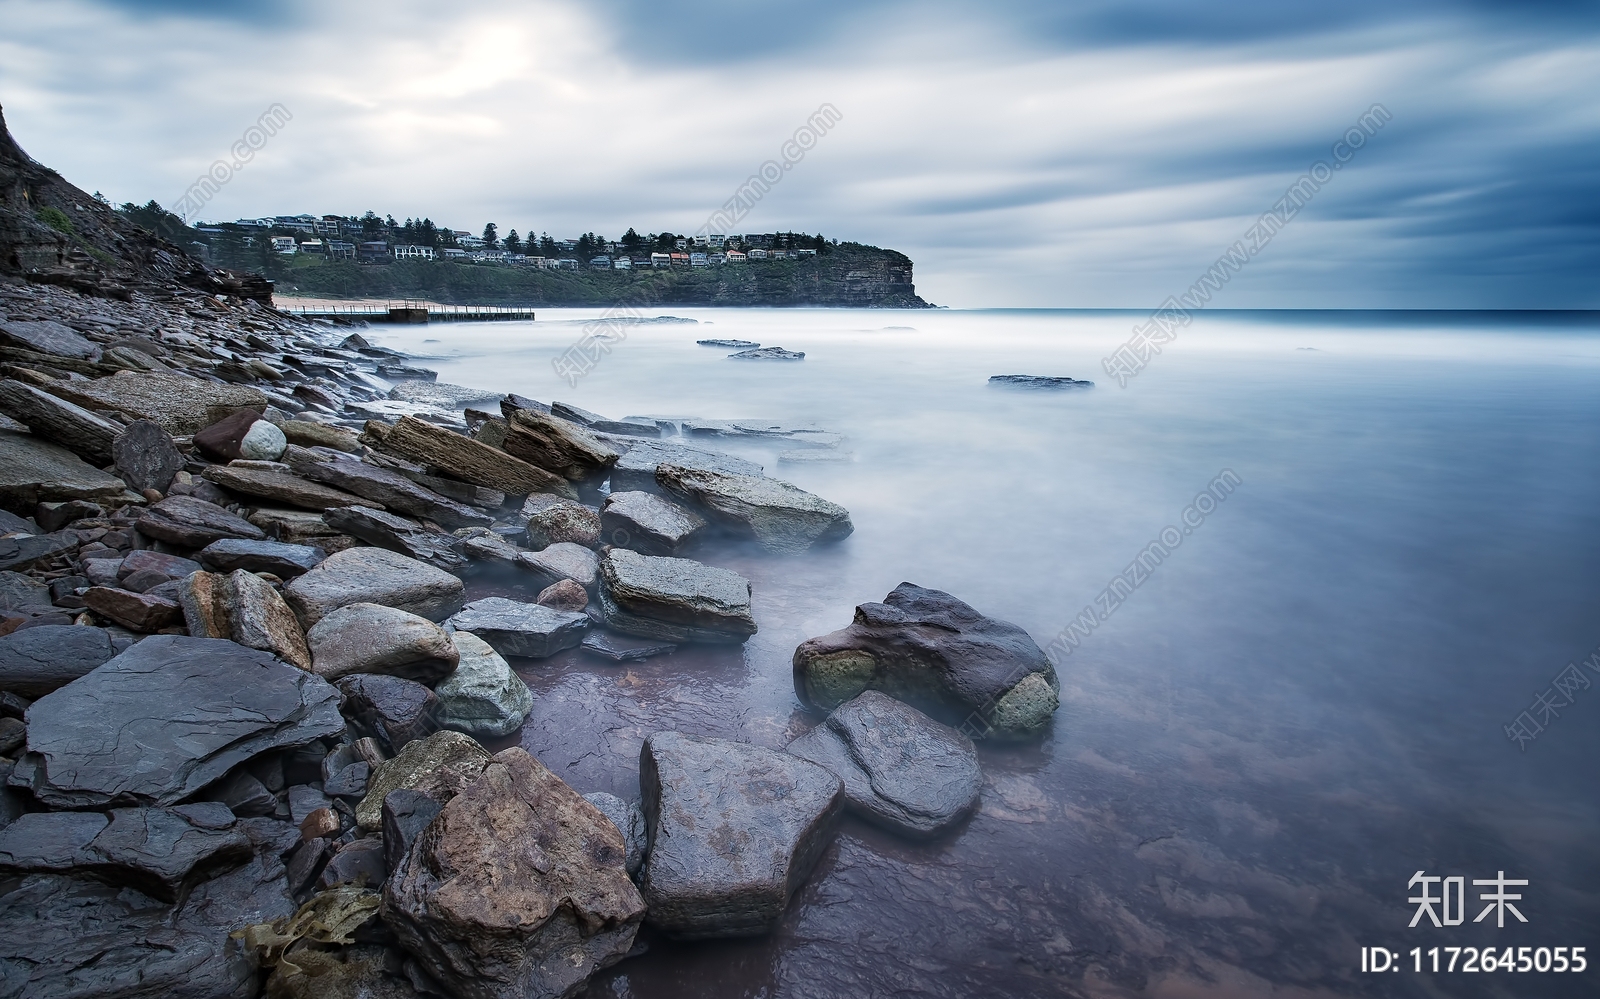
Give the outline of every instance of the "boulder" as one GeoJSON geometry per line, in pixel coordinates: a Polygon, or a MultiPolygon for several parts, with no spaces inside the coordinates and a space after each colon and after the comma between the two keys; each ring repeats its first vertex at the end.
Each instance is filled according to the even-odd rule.
{"type": "Polygon", "coordinates": [[[591,630],[580,645],[582,650],[615,662],[628,662],[641,661],[659,655],[676,652],[677,644],[612,634],[601,630],[591,630]]]}
{"type": "Polygon", "coordinates": [[[117,579],[125,585],[135,574],[165,582],[184,578],[202,568],[200,564],[190,559],[149,550],[135,550],[120,560],[117,572],[117,579]]]}
{"type": "Polygon", "coordinates": [[[319,891],[326,891],[340,884],[354,884],[376,889],[384,882],[387,872],[384,856],[384,845],[380,838],[364,838],[345,843],[330,859],[318,878],[317,885],[319,891]]]}
{"type": "Polygon", "coordinates": [[[122,429],[120,425],[72,403],[52,395],[32,385],[10,379],[0,379],[0,412],[27,426],[33,435],[60,445],[94,465],[101,466],[112,462],[113,442],[122,429]]]}
{"type": "Polygon", "coordinates": [[[599,609],[607,626],[626,634],[674,642],[688,641],[741,643],[758,630],[750,609],[750,581],[730,571],[686,559],[644,555],[625,549],[612,549],[600,562],[599,609]]]}
{"type": "Polygon", "coordinates": [[[590,622],[585,614],[557,610],[535,603],[525,603],[501,597],[487,597],[467,604],[446,622],[452,628],[471,633],[486,642],[500,655],[530,658],[546,658],[580,643],[590,622]]]}
{"type": "Polygon", "coordinates": [[[673,937],[691,939],[760,935],[771,930],[830,842],[844,806],[840,779],[815,764],[765,748],[662,731],[645,739],[640,758],[640,783],[650,846],[640,883],[651,923],[673,937]]]}
{"type": "Polygon", "coordinates": [[[391,871],[399,870],[417,837],[441,811],[443,806],[438,800],[423,792],[412,789],[399,789],[388,793],[384,798],[382,806],[382,836],[387,869],[391,871]]]}
{"type": "Polygon", "coordinates": [[[370,785],[371,765],[364,761],[358,761],[342,768],[324,781],[324,792],[331,796],[352,799],[362,799],[367,793],[370,785]]]}
{"type": "Polygon", "coordinates": [[[490,738],[508,735],[517,731],[531,712],[533,704],[532,693],[501,656],[486,642],[470,632],[456,631],[451,637],[461,657],[455,672],[434,687],[438,702],[434,711],[434,720],[442,727],[451,728],[476,736],[490,738]]]}
{"type": "Polygon", "coordinates": [[[321,678],[283,663],[268,654],[220,640],[161,635],[146,638],[92,672],[35,701],[29,710],[28,751],[18,762],[10,783],[29,788],[40,801],[52,808],[92,808],[118,804],[169,805],[185,799],[260,754],[297,746],[343,732],[346,723],[338,711],[338,692],[321,678]]]}
{"type": "Polygon", "coordinates": [[[558,542],[536,552],[523,552],[518,557],[519,566],[533,574],[543,587],[569,579],[588,590],[593,590],[598,580],[599,556],[587,547],[571,542],[558,542]]]}
{"type": "Polygon", "coordinates": [[[438,700],[432,690],[420,683],[397,676],[357,673],[343,678],[337,683],[342,696],[341,712],[379,740],[391,753],[398,752],[410,742],[430,734],[436,728],[431,715],[438,700]]]}
{"type": "Polygon", "coordinates": [[[308,629],[333,610],[354,603],[375,603],[408,611],[433,621],[442,621],[459,610],[463,602],[464,586],[460,579],[444,571],[407,557],[379,548],[354,548],[329,557],[313,569],[286,583],[285,597],[308,629]]]}
{"type": "Polygon", "coordinates": [[[588,598],[584,587],[572,579],[563,579],[541,590],[536,597],[535,603],[557,611],[572,612],[582,612],[587,608],[588,598]]]}
{"type": "Polygon", "coordinates": [[[103,517],[104,511],[100,505],[82,500],[69,500],[61,502],[49,502],[41,503],[35,508],[34,519],[41,531],[54,532],[77,520],[103,517]]]}
{"type": "Polygon", "coordinates": [[[315,673],[332,682],[356,674],[381,674],[432,685],[455,671],[460,656],[446,631],[436,623],[408,611],[363,601],[337,608],[323,616],[306,633],[315,673]]]}
{"type": "Polygon", "coordinates": [[[391,427],[369,422],[364,438],[372,446],[442,470],[453,477],[512,496],[544,491],[576,499],[576,493],[563,477],[530,464],[499,450],[411,416],[404,416],[391,427]]]}
{"type": "Polygon", "coordinates": [[[604,792],[595,792],[583,795],[584,799],[601,811],[622,834],[626,845],[625,869],[630,876],[637,874],[642,866],[647,845],[647,837],[643,812],[639,802],[626,802],[614,795],[604,792]]]}
{"type": "Polygon", "coordinates": [[[760,360],[777,360],[792,361],[803,360],[806,356],[804,352],[791,351],[780,347],[761,347],[763,348],[747,349],[728,355],[733,359],[760,360]]]}
{"type": "Polygon", "coordinates": [[[0,429],[0,508],[31,510],[41,502],[81,499],[106,505],[121,499],[126,487],[122,480],[87,463],[69,450],[29,434],[0,429]]]}
{"type": "Polygon", "coordinates": [[[497,563],[507,566],[516,566],[524,551],[500,535],[482,528],[476,528],[472,534],[461,538],[461,550],[469,559],[479,562],[497,563]]]}
{"type": "Polygon", "coordinates": [[[409,743],[392,759],[384,762],[371,775],[366,794],[355,809],[357,826],[368,832],[380,829],[384,798],[391,792],[402,789],[418,790],[443,803],[476,780],[490,761],[491,755],[470,736],[445,729],[409,743]]]}
{"type": "Polygon", "coordinates": [[[556,472],[571,481],[586,481],[600,477],[620,457],[620,452],[579,425],[557,417],[529,410],[515,409],[507,413],[507,425],[503,450],[532,464],[556,472]]]}
{"type": "Polygon", "coordinates": [[[83,596],[86,607],[98,615],[135,632],[152,633],[175,624],[183,616],[179,602],[153,594],[139,593],[108,587],[95,586],[88,589],[83,596]]]}
{"type": "Polygon", "coordinates": [[[88,673],[113,658],[115,654],[109,635],[104,629],[71,625],[30,627],[0,638],[0,688],[29,699],[41,697],[88,673]]]}
{"type": "Polygon", "coordinates": [[[112,459],[117,473],[136,493],[151,489],[166,493],[176,474],[184,469],[186,461],[165,430],[158,424],[149,420],[135,420],[120,432],[112,442],[112,459]]]}
{"type": "Polygon", "coordinates": [[[204,456],[212,461],[224,463],[244,457],[241,448],[242,440],[254,424],[262,421],[260,411],[249,409],[241,409],[194,433],[193,440],[195,447],[204,456]]]}
{"type": "Polygon", "coordinates": [[[640,490],[610,494],[601,510],[600,517],[603,541],[611,545],[651,555],[672,556],[705,530],[707,523],[704,518],[659,495],[640,490]]]}
{"type": "Polygon", "coordinates": [[[291,461],[296,471],[305,478],[341,489],[374,502],[363,504],[430,520],[450,529],[487,525],[493,522],[493,517],[465,504],[441,495],[392,470],[353,460],[307,461],[291,461]]]}
{"type": "Polygon", "coordinates": [[[947,593],[903,582],[881,602],[858,605],[853,623],[845,629],[801,643],[793,657],[796,692],[804,703],[827,712],[869,689],[880,690],[978,737],[1029,738],[1041,733],[1059,704],[1059,682],[1049,660],[1029,635],[1019,626],[989,618],[947,593]]]}
{"type": "Polygon", "coordinates": [[[302,418],[286,421],[278,425],[286,439],[287,443],[303,447],[325,447],[352,454],[361,454],[362,448],[356,434],[344,429],[302,418]]]}
{"type": "Polygon", "coordinates": [[[270,573],[282,579],[292,578],[312,569],[327,557],[322,548],[269,541],[244,539],[221,539],[208,545],[198,553],[199,562],[207,569],[216,572],[230,572],[241,569],[259,573],[270,573]]]}
{"type": "Polygon", "coordinates": [[[265,420],[259,420],[251,425],[239,443],[240,457],[247,460],[277,460],[283,455],[288,445],[286,435],[275,425],[265,420]]]}
{"type": "Polygon", "coordinates": [[[754,538],[770,551],[798,554],[815,544],[839,540],[854,532],[847,509],[778,479],[713,472],[662,463],[656,468],[657,482],[666,493],[688,501],[707,512],[709,518],[742,535],[754,538]]]}
{"type": "Polygon", "coordinates": [[[100,349],[96,345],[71,328],[53,320],[36,321],[0,321],[0,344],[44,354],[80,359],[92,359],[100,349]]]}
{"type": "Polygon", "coordinates": [[[764,471],[761,465],[730,454],[706,450],[676,443],[642,440],[630,445],[612,467],[610,480],[612,492],[637,491],[659,493],[661,489],[656,480],[657,467],[662,463],[699,470],[760,477],[764,471]]]}
{"type": "Polygon", "coordinates": [[[264,540],[266,535],[261,529],[215,504],[190,496],[173,495],[153,504],[141,514],[137,526],[142,535],[185,548],[203,548],[218,540],[229,538],[264,540]]]}
{"type": "Polygon", "coordinates": [[[476,783],[455,797],[425,829],[385,886],[381,912],[384,920],[424,968],[451,994],[489,999],[521,999],[528,996],[569,996],[581,991],[590,976],[628,955],[645,911],[644,902],[625,871],[626,843],[609,819],[526,752],[517,747],[498,754],[476,783]]]}
{"type": "Polygon", "coordinates": [[[383,511],[357,505],[344,508],[325,510],[323,517],[330,527],[368,543],[425,563],[445,571],[458,574],[469,564],[458,539],[426,528],[418,522],[383,511]]]}
{"type": "Polygon", "coordinates": [[[177,600],[182,611],[186,628],[190,636],[199,638],[232,639],[232,629],[228,611],[226,576],[203,571],[192,574],[179,582],[177,600]]]}
{"type": "Polygon", "coordinates": [[[233,492],[311,510],[325,511],[334,508],[355,505],[371,505],[371,502],[347,492],[309,481],[286,472],[230,465],[211,465],[202,473],[206,479],[233,492]]]}
{"type": "Polygon", "coordinates": [[[912,838],[931,838],[945,831],[977,807],[983,779],[974,745],[966,736],[880,691],[868,690],[833,711],[825,722],[794,740],[786,751],[828,769],[843,781],[848,808],[860,817],[912,838]]]}
{"type": "Polygon", "coordinates": [[[572,543],[591,548],[598,546],[601,539],[601,524],[599,516],[595,511],[578,503],[548,494],[529,495],[522,509],[522,515],[528,518],[526,530],[526,542],[529,548],[540,550],[557,543],[572,543]]]}
{"type": "Polygon", "coordinates": [[[83,382],[62,383],[52,387],[54,392],[86,408],[120,411],[133,417],[154,421],[171,435],[193,435],[240,409],[251,409],[260,414],[270,402],[260,390],[248,386],[220,383],[174,373],[120,371],[109,377],[83,382]]]}
{"type": "Polygon", "coordinates": [[[286,662],[303,669],[310,670],[313,662],[306,638],[293,612],[278,591],[259,576],[241,568],[226,576],[226,606],[232,640],[245,647],[270,652],[286,662]]]}

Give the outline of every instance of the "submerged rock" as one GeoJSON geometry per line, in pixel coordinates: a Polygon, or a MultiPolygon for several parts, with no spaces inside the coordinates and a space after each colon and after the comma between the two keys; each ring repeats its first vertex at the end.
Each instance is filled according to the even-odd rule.
{"type": "Polygon", "coordinates": [[[643,491],[614,492],[607,498],[600,515],[603,541],[614,546],[631,549],[645,554],[669,556],[674,555],[702,533],[708,524],[703,517],[661,496],[643,491]]]}
{"type": "Polygon", "coordinates": [[[868,689],[880,690],[980,737],[1029,738],[1041,733],[1059,704],[1059,682],[1048,659],[1026,631],[1015,625],[987,617],[949,594],[903,582],[881,602],[858,605],[853,623],[842,630],[801,643],[793,659],[796,692],[804,703],[828,712],[868,689]]]}
{"type": "Polygon", "coordinates": [[[974,745],[966,736],[880,691],[868,690],[835,709],[822,724],[794,740],[786,751],[827,769],[842,779],[849,809],[867,820],[916,839],[936,836],[966,816],[977,805],[982,785],[982,774],[974,745]]]}
{"type": "Polygon", "coordinates": [[[10,782],[29,788],[38,799],[53,808],[89,808],[120,804],[169,805],[186,799],[241,764],[267,752],[298,746],[342,732],[346,724],[338,711],[338,692],[323,680],[263,653],[227,641],[163,635],[144,639],[94,671],[35,701],[29,710],[28,751],[18,762],[10,782]]]}
{"type": "Polygon", "coordinates": [[[757,935],[770,931],[831,840],[844,804],[840,779],[820,767],[796,757],[749,745],[662,731],[645,739],[640,758],[640,783],[650,846],[640,882],[650,922],[675,938],[692,939],[757,935]]]}
{"type": "Polygon", "coordinates": [[[631,662],[640,661],[660,655],[670,654],[678,650],[675,643],[635,638],[596,630],[588,633],[580,645],[582,650],[615,662],[631,662]]]}
{"type": "Polygon", "coordinates": [[[351,549],[332,555],[310,571],[285,584],[285,597],[308,628],[337,608],[356,603],[373,603],[408,611],[433,621],[442,621],[461,608],[465,587],[460,579],[440,569],[384,549],[363,547],[351,549]]]}
{"type": "Polygon", "coordinates": [[[435,721],[441,726],[456,729],[475,736],[494,737],[509,735],[519,729],[533,708],[532,693],[501,656],[486,642],[470,632],[456,631],[451,637],[461,658],[456,670],[434,687],[438,702],[434,712],[435,721]]]}
{"type": "Polygon", "coordinates": [[[489,597],[470,602],[446,623],[459,631],[470,632],[489,644],[499,655],[532,658],[545,658],[578,645],[590,623],[585,614],[557,610],[537,604],[524,603],[500,597],[489,597]]]}
{"type": "Polygon", "coordinates": [[[848,510],[786,482],[769,478],[704,471],[662,463],[656,470],[656,479],[666,493],[688,501],[705,511],[709,518],[759,541],[768,550],[785,553],[799,553],[816,544],[839,540],[854,532],[848,510]]]}
{"type": "Polygon", "coordinates": [[[806,356],[804,352],[791,351],[780,347],[766,347],[754,349],[746,349],[728,356],[734,359],[761,360],[779,360],[792,361],[803,360],[806,356]]]}
{"type": "Polygon", "coordinates": [[[609,819],[527,753],[517,747],[498,754],[476,783],[453,799],[425,829],[384,888],[382,918],[429,973],[451,994],[496,999],[573,995],[597,971],[622,959],[631,949],[645,906],[625,870],[626,843],[609,819]]]}
{"type": "Polygon", "coordinates": [[[750,581],[730,571],[686,559],[643,555],[626,549],[612,549],[600,563],[599,611],[608,627],[627,634],[673,642],[691,641],[741,643],[758,630],[750,609],[750,581]]]}
{"type": "Polygon", "coordinates": [[[1094,382],[1085,380],[1078,380],[1062,376],[1045,376],[1012,374],[991,376],[988,380],[989,385],[995,386],[1040,389],[1081,388],[1093,387],[1094,382]]]}

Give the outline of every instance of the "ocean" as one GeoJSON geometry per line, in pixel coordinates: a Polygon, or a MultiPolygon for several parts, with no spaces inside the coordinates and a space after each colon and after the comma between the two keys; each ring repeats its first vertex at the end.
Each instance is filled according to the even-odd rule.
{"type": "Polygon", "coordinates": [[[650,310],[697,322],[620,326],[586,372],[569,381],[552,363],[584,336],[597,311],[547,310],[534,322],[371,328],[368,339],[418,355],[447,382],[575,404],[608,417],[663,415],[814,425],[845,438],[820,461],[779,458],[792,444],[743,439],[698,441],[762,462],[766,471],[850,508],[856,532],[842,543],[793,557],[715,545],[696,556],[751,578],[759,632],[742,648],[687,648],[670,657],[614,668],[577,653],[515,664],[537,699],[518,741],[577,789],[637,797],[638,751],[645,735],[668,728],[780,748],[815,722],[794,696],[790,658],[799,641],[846,626],[857,603],[880,599],[902,580],[944,590],[1053,646],[1063,691],[1053,727],[1037,745],[980,747],[986,778],[980,812],[953,834],[929,844],[906,843],[850,818],[773,935],[752,940],[681,945],[645,932],[648,950],[594,979],[589,994],[603,997],[972,996],[1592,996],[1595,972],[1528,974],[1498,966],[1518,948],[1600,947],[1600,794],[1600,481],[1600,314],[1220,312],[1199,315],[1123,386],[1101,366],[1145,317],[1132,311],[650,310]],[[806,352],[804,361],[738,361],[696,339],[739,338],[806,352]],[[1462,877],[1465,913],[1440,927],[1409,898],[1462,877]],[[1496,972],[1433,970],[1432,948],[1492,948],[1496,972]],[[991,374],[1065,375],[1097,384],[1058,391],[991,387],[991,374]],[[1485,880],[1519,881],[1521,923],[1497,903],[1477,922],[1485,880]]]}

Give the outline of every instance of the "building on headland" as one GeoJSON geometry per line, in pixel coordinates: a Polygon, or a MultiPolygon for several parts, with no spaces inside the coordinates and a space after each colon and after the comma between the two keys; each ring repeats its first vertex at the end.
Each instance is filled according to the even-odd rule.
{"type": "Polygon", "coordinates": [[[671,255],[666,253],[654,252],[649,255],[652,267],[670,267],[671,263],[671,255]]]}
{"type": "Polygon", "coordinates": [[[326,251],[323,240],[310,240],[308,241],[301,241],[299,245],[299,252],[303,254],[322,254],[326,251]]]}
{"type": "Polygon", "coordinates": [[[434,248],[429,246],[405,245],[398,245],[393,248],[393,256],[398,260],[423,260],[432,261],[437,257],[434,248]]]}
{"type": "Polygon", "coordinates": [[[591,269],[602,270],[607,270],[612,269],[612,261],[610,257],[605,255],[599,255],[589,259],[589,265],[591,269]]]}
{"type": "Polygon", "coordinates": [[[735,250],[731,250],[726,253],[726,262],[730,264],[739,263],[744,263],[748,260],[746,253],[735,250]]]}
{"type": "Polygon", "coordinates": [[[714,250],[719,250],[723,249],[727,241],[727,236],[719,234],[712,234],[707,236],[707,245],[714,250]]]}
{"type": "Polygon", "coordinates": [[[701,267],[708,266],[708,255],[704,252],[691,252],[689,255],[689,265],[692,267],[701,267]]]}
{"type": "Polygon", "coordinates": [[[677,238],[674,243],[675,248],[681,251],[686,250],[689,243],[688,238],[677,238]]]}
{"type": "Polygon", "coordinates": [[[357,245],[357,261],[364,263],[388,263],[393,259],[389,252],[389,247],[387,241],[366,241],[357,245]]]}
{"type": "Polygon", "coordinates": [[[456,261],[463,260],[469,256],[468,251],[460,248],[452,247],[441,249],[440,254],[442,258],[448,261],[456,261]]]}
{"type": "Polygon", "coordinates": [[[292,236],[272,236],[270,240],[271,250],[276,253],[290,255],[298,251],[298,240],[292,236]]]}
{"type": "Polygon", "coordinates": [[[325,242],[328,258],[336,260],[354,260],[356,255],[356,247],[353,243],[337,240],[329,240],[325,242]]]}
{"type": "Polygon", "coordinates": [[[478,250],[483,248],[485,244],[482,238],[465,232],[457,232],[455,235],[455,241],[460,248],[470,251],[478,250]]]}
{"type": "Polygon", "coordinates": [[[799,258],[813,258],[817,256],[817,249],[800,249],[793,252],[799,258]]]}
{"type": "Polygon", "coordinates": [[[560,258],[555,261],[554,265],[556,269],[567,270],[575,270],[579,269],[579,260],[572,258],[560,258]]]}
{"type": "Polygon", "coordinates": [[[632,267],[632,262],[630,258],[626,256],[618,256],[613,261],[612,265],[614,269],[623,270],[630,270],[632,267]]]}
{"type": "Polygon", "coordinates": [[[685,252],[675,252],[670,254],[670,266],[689,266],[690,260],[689,254],[685,252]]]}
{"type": "Polygon", "coordinates": [[[272,221],[273,227],[291,229],[307,233],[314,233],[316,229],[316,223],[320,221],[316,216],[307,215],[297,216],[277,216],[272,221]]]}
{"type": "Polygon", "coordinates": [[[727,261],[727,257],[726,253],[716,252],[707,255],[707,262],[711,265],[719,265],[727,261]]]}
{"type": "Polygon", "coordinates": [[[313,222],[313,231],[320,235],[339,236],[342,231],[342,226],[346,224],[345,220],[338,216],[325,215],[313,222]]]}
{"type": "Polygon", "coordinates": [[[764,249],[754,247],[748,251],[748,258],[751,260],[764,260],[768,258],[768,251],[764,249]]]}

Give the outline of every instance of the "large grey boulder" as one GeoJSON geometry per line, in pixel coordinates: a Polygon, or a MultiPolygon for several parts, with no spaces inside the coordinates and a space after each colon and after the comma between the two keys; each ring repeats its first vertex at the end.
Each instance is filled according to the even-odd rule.
{"type": "Polygon", "coordinates": [[[28,711],[28,750],[18,761],[10,782],[27,789],[52,808],[90,808],[124,804],[169,805],[187,799],[234,768],[264,753],[297,746],[343,732],[345,723],[338,710],[339,693],[324,680],[263,653],[221,640],[162,635],[146,638],[92,672],[35,701],[28,711]]]}
{"type": "Polygon", "coordinates": [[[96,345],[71,328],[53,320],[0,322],[0,344],[46,354],[79,359],[90,359],[100,350],[96,345]]]}
{"type": "Polygon", "coordinates": [[[708,523],[701,516],[659,495],[642,491],[612,492],[600,512],[602,539],[608,544],[652,555],[673,556],[703,532],[708,523]]]}
{"type": "Polygon", "coordinates": [[[113,442],[122,429],[120,425],[72,403],[52,395],[35,386],[10,379],[0,379],[0,412],[27,426],[33,434],[62,446],[97,466],[112,462],[113,442]]]}
{"type": "Polygon", "coordinates": [[[804,704],[828,712],[870,688],[883,691],[977,737],[1032,738],[1041,733],[1059,704],[1059,680],[1044,653],[1022,627],[987,617],[948,593],[903,582],[881,602],[858,604],[853,623],[844,629],[803,642],[792,656],[796,691],[804,704]]]}
{"type": "Polygon", "coordinates": [[[451,800],[421,834],[383,889],[382,918],[421,964],[450,994],[477,999],[516,999],[569,996],[581,991],[590,975],[624,958],[631,948],[646,906],[625,870],[626,846],[621,834],[603,814],[521,748],[511,748],[497,755],[476,783],[451,800]]]}
{"type": "Polygon", "coordinates": [[[361,547],[339,552],[285,585],[285,597],[308,629],[333,610],[354,603],[373,603],[405,610],[433,621],[443,621],[462,607],[465,586],[458,577],[427,564],[381,548],[361,547]]]}
{"type": "Polygon", "coordinates": [[[86,408],[112,410],[156,422],[171,435],[192,435],[241,409],[264,410],[270,401],[262,392],[249,386],[213,382],[190,376],[172,373],[120,371],[111,376],[86,382],[64,382],[52,388],[53,392],[86,408]]]}
{"type": "Polygon", "coordinates": [[[732,455],[671,442],[641,440],[630,444],[611,469],[610,484],[613,492],[640,491],[659,493],[661,489],[656,480],[657,467],[663,463],[698,470],[759,477],[764,471],[760,464],[732,455]]]}
{"type": "Polygon", "coordinates": [[[451,636],[460,657],[456,670],[434,687],[438,702],[434,711],[434,719],[440,726],[487,738],[505,736],[517,731],[532,711],[533,702],[532,693],[506,662],[488,643],[469,632],[455,631],[451,636]]]}
{"type": "Polygon", "coordinates": [[[593,548],[601,542],[601,521],[596,511],[578,503],[545,493],[528,496],[520,513],[527,518],[525,539],[529,549],[540,550],[558,543],[573,543],[593,548]]]}
{"type": "Polygon", "coordinates": [[[404,789],[421,791],[443,803],[477,780],[492,757],[475,739],[463,733],[442,730],[408,743],[394,758],[381,763],[371,775],[365,795],[355,809],[357,826],[365,832],[380,829],[385,796],[394,791],[404,789]]]}
{"type": "Polygon", "coordinates": [[[0,689],[28,698],[39,698],[85,675],[111,659],[115,654],[110,637],[104,629],[69,625],[46,625],[25,629],[0,638],[0,689]]]}
{"type": "Polygon", "coordinates": [[[982,774],[974,745],[965,735],[876,690],[866,691],[833,711],[822,724],[792,741],[786,751],[823,767],[842,779],[849,809],[869,821],[916,839],[939,835],[970,813],[977,805],[982,784],[982,774]]]}
{"type": "Polygon", "coordinates": [[[640,758],[640,783],[650,846],[640,882],[650,922],[674,937],[689,939],[758,935],[771,930],[830,842],[844,805],[840,779],[819,766],[793,756],[753,746],[662,731],[645,739],[640,758]]]}
{"type": "Polygon", "coordinates": [[[304,478],[329,485],[375,502],[380,508],[415,517],[425,518],[451,529],[491,524],[494,519],[487,513],[439,494],[395,471],[359,461],[334,459],[326,461],[308,460],[291,460],[290,464],[304,478]]]}
{"type": "Polygon", "coordinates": [[[597,584],[599,568],[599,556],[592,550],[582,545],[570,542],[558,542],[536,552],[522,552],[517,557],[518,565],[538,578],[540,588],[568,579],[592,591],[597,584]]]}
{"type": "Polygon", "coordinates": [[[219,540],[230,538],[264,540],[266,536],[261,529],[220,506],[191,496],[173,495],[158,501],[141,514],[137,526],[142,535],[185,548],[203,548],[219,540]]]}
{"type": "Polygon", "coordinates": [[[135,420],[119,433],[112,442],[113,461],[117,472],[133,490],[141,492],[146,489],[154,489],[165,494],[178,472],[184,469],[186,461],[167,433],[159,424],[149,420],[135,420]]]}
{"type": "Polygon", "coordinates": [[[42,502],[84,500],[106,505],[121,497],[126,488],[122,480],[87,463],[67,449],[29,434],[0,429],[0,508],[31,510],[42,502]]]}
{"type": "Polygon", "coordinates": [[[163,902],[176,902],[184,890],[218,872],[249,861],[253,852],[251,840],[235,827],[234,815],[219,804],[204,803],[173,808],[118,808],[105,815],[97,812],[46,812],[25,814],[0,831],[0,871],[11,873],[49,873],[85,876],[134,889],[163,902]]]}
{"type": "Polygon", "coordinates": [[[325,551],[319,547],[289,544],[275,541],[255,540],[238,538],[221,540],[211,543],[198,553],[198,559],[205,568],[215,572],[230,572],[241,569],[259,573],[271,573],[282,579],[293,578],[313,568],[327,557],[325,551]]]}
{"type": "Polygon", "coordinates": [[[600,563],[599,611],[607,627],[627,634],[673,642],[741,643],[758,630],[750,610],[750,582],[736,573],[686,559],[650,556],[624,549],[612,549],[600,563]]]}
{"type": "Polygon", "coordinates": [[[781,480],[764,477],[727,474],[662,463],[656,469],[657,482],[666,493],[695,505],[713,520],[742,535],[756,539],[768,550],[784,553],[799,553],[817,544],[840,540],[854,531],[846,509],[781,480]]]}
{"type": "Polygon", "coordinates": [[[446,631],[432,621],[404,610],[366,602],[350,604],[331,611],[310,628],[306,635],[312,658],[312,670],[331,682],[355,674],[383,674],[433,684],[455,671],[460,656],[446,631]]]}
{"type": "Polygon", "coordinates": [[[343,508],[325,510],[323,517],[330,527],[375,546],[412,558],[451,573],[461,573],[467,566],[469,559],[462,553],[460,539],[428,529],[418,522],[384,511],[357,505],[343,508]]]}
{"type": "Polygon", "coordinates": [[[534,603],[524,603],[501,597],[487,597],[468,603],[445,623],[458,630],[470,632],[489,644],[499,655],[532,658],[545,658],[578,645],[589,625],[586,614],[560,611],[534,603]]]}

